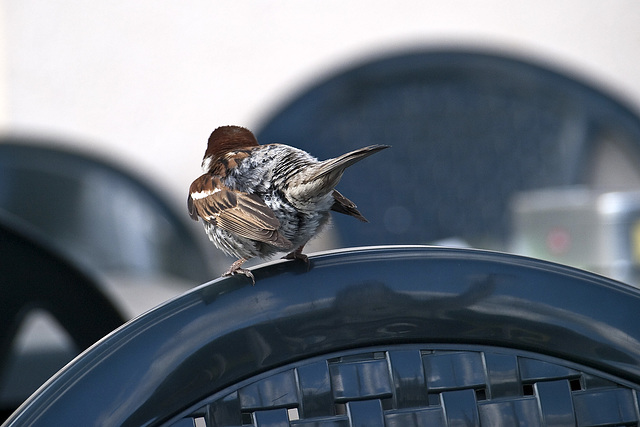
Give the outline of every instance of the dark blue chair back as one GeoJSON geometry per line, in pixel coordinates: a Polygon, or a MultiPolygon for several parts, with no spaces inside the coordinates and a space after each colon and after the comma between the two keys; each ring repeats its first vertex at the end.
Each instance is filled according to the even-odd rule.
{"type": "Polygon", "coordinates": [[[174,276],[198,284],[211,279],[213,275],[212,256],[208,256],[210,247],[197,239],[185,211],[177,211],[157,189],[132,173],[101,159],[81,153],[59,148],[55,141],[43,139],[7,137],[0,140],[0,208],[24,220],[60,251],[76,263],[95,272],[138,275],[151,274],[174,276]]]}
{"type": "Polygon", "coordinates": [[[323,80],[288,102],[265,121],[256,134],[260,143],[281,142],[302,148],[321,158],[328,158],[357,147],[370,144],[390,144],[393,148],[352,167],[337,188],[357,204],[361,211],[372,223],[368,226],[353,226],[352,219],[333,215],[344,246],[376,244],[425,243],[452,237],[462,238],[477,246],[503,249],[509,235],[509,203],[515,193],[545,187],[590,184],[594,156],[601,144],[612,141],[625,152],[631,164],[640,164],[640,119],[629,108],[601,91],[569,76],[529,62],[504,56],[472,51],[426,50],[401,54],[371,61],[344,71],[323,80]]]}
{"type": "Polygon", "coordinates": [[[494,252],[412,246],[335,251],[311,256],[311,271],[303,263],[280,260],[253,270],[257,281],[255,286],[244,276],[222,278],[195,289],[139,317],[103,339],[50,380],[10,418],[6,426],[39,426],[64,425],[208,427],[269,426],[413,427],[426,426],[553,426],[637,425],[640,421],[637,398],[640,390],[640,290],[609,279],[556,264],[494,252]]]}

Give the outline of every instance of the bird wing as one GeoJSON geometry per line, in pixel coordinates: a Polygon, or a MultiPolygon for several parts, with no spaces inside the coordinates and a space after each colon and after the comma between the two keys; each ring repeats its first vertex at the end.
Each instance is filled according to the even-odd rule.
{"type": "Polygon", "coordinates": [[[258,195],[236,191],[225,186],[219,177],[211,174],[205,174],[196,179],[191,185],[188,198],[188,208],[191,218],[197,221],[200,218],[230,232],[242,237],[267,243],[285,249],[292,247],[291,242],[279,233],[280,222],[275,216],[273,212],[258,195]]]}

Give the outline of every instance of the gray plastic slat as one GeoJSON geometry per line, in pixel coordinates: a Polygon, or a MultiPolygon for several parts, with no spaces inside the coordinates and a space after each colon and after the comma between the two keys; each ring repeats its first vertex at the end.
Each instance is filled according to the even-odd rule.
{"type": "Polygon", "coordinates": [[[614,425],[634,423],[638,423],[638,415],[634,407],[634,396],[632,391],[628,389],[615,388],[606,390],[590,391],[581,392],[573,394],[573,400],[577,417],[578,425],[585,426],[614,425]],[[607,407],[607,411],[602,409],[607,407]]]}
{"type": "Polygon", "coordinates": [[[298,405],[297,386],[293,371],[286,371],[249,385],[240,389],[238,393],[241,406],[248,409],[269,406],[275,407],[294,406],[298,405]]]}
{"type": "Polygon", "coordinates": [[[330,370],[331,378],[334,389],[334,396],[336,400],[347,400],[365,397],[380,397],[392,395],[392,389],[388,366],[386,360],[366,360],[368,361],[343,363],[330,365],[330,370]]]}
{"type": "Polygon", "coordinates": [[[291,422],[291,426],[300,427],[349,427],[349,420],[345,417],[333,417],[324,419],[307,420],[297,421],[291,422]]]}
{"type": "Polygon", "coordinates": [[[334,415],[334,405],[330,378],[328,366],[326,361],[322,361],[297,368],[298,380],[302,402],[301,401],[300,416],[307,418],[334,415]]]}
{"type": "Polygon", "coordinates": [[[445,408],[445,413],[447,421],[449,427],[471,427],[475,426],[479,427],[480,425],[474,390],[468,389],[463,390],[451,391],[442,393],[442,403],[445,408]]]}
{"type": "Polygon", "coordinates": [[[445,421],[443,407],[433,407],[417,410],[391,411],[385,413],[385,422],[386,427],[405,427],[409,426],[424,427],[446,427],[447,425],[445,421]]]}
{"type": "Polygon", "coordinates": [[[509,399],[488,403],[482,402],[478,407],[481,425],[486,426],[492,426],[497,424],[507,426],[530,427],[537,427],[542,425],[538,405],[537,399],[533,397],[521,397],[523,398],[509,399]]]}
{"type": "Polygon", "coordinates": [[[454,352],[452,353],[439,353],[424,356],[423,361],[427,375],[427,384],[430,391],[439,390],[456,389],[464,387],[473,387],[484,388],[486,379],[485,375],[485,371],[480,353],[470,352],[454,352]]]}
{"type": "Polygon", "coordinates": [[[495,354],[485,354],[485,362],[487,370],[487,379],[489,391],[489,397],[493,399],[504,397],[508,397],[519,396],[522,392],[522,384],[520,378],[518,366],[518,361],[517,357],[513,355],[495,354]]]}
{"type": "Polygon", "coordinates": [[[278,409],[263,411],[258,411],[254,413],[254,421],[256,427],[290,427],[287,410],[282,408],[283,409],[278,409]]]}
{"type": "Polygon", "coordinates": [[[394,401],[397,408],[407,408],[425,406],[428,402],[427,386],[422,361],[421,355],[419,350],[389,351],[389,359],[394,387],[394,401]]]}
{"type": "Polygon", "coordinates": [[[378,400],[368,400],[366,401],[355,401],[347,403],[347,409],[351,427],[384,427],[385,425],[381,402],[378,400]]]}
{"type": "Polygon", "coordinates": [[[535,384],[536,393],[539,399],[543,418],[544,425],[548,427],[567,427],[576,425],[573,404],[570,391],[569,382],[565,380],[557,380],[559,381],[540,382],[535,384]]]}
{"type": "Polygon", "coordinates": [[[215,401],[207,407],[207,425],[230,426],[236,426],[242,424],[241,406],[238,397],[238,392],[233,392],[223,398],[215,401]]]}
{"type": "Polygon", "coordinates": [[[569,368],[543,361],[526,358],[520,358],[519,361],[520,374],[523,382],[532,382],[540,380],[544,380],[550,378],[574,378],[579,376],[579,372],[569,368]]]}

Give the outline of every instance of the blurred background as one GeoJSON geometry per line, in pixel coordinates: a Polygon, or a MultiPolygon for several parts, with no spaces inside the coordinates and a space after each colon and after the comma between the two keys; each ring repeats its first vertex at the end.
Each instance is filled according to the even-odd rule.
{"type": "Polygon", "coordinates": [[[636,108],[640,102],[638,55],[640,5],[633,1],[615,0],[606,4],[596,1],[486,2],[460,1],[441,3],[403,0],[393,5],[383,1],[317,2],[273,1],[191,1],[188,6],[174,1],[118,1],[96,4],[74,1],[6,0],[1,4],[2,30],[0,89],[0,117],[3,133],[54,136],[59,142],[115,160],[149,179],[170,196],[182,199],[198,168],[209,133],[220,124],[241,124],[257,130],[282,106],[323,79],[357,65],[413,49],[464,48],[489,50],[560,70],[596,86],[636,108]]]}
{"type": "MultiPolygon", "coordinates": [[[[82,2],[78,1],[6,0],[0,3],[0,217],[6,228],[2,247],[5,270],[15,268],[5,255],[16,251],[8,236],[15,233],[28,242],[28,251],[58,255],[55,262],[71,264],[101,294],[123,321],[188,288],[214,278],[233,261],[212,248],[199,225],[188,219],[185,206],[187,187],[200,173],[200,164],[209,134],[218,125],[237,124],[253,129],[261,143],[282,142],[302,148],[323,159],[369,144],[384,143],[394,147],[349,169],[338,189],[357,203],[370,224],[335,217],[334,227],[309,250],[373,244],[448,244],[511,251],[586,268],[635,284],[640,262],[640,49],[640,3],[628,0],[598,1],[374,1],[143,1],[82,2]]],[[[0,399],[19,402],[30,387],[18,366],[37,343],[62,348],[58,365],[84,347],[57,325],[51,314],[56,301],[69,298],[71,291],[63,289],[47,301],[17,292],[1,340],[14,384],[0,389],[0,399]]],[[[3,289],[24,289],[23,280],[37,287],[47,281],[42,269],[34,266],[10,283],[4,278],[3,289]]]]}

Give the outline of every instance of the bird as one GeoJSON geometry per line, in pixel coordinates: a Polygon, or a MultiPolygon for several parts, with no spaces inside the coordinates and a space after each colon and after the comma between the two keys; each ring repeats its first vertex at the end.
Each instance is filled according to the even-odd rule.
{"type": "Polygon", "coordinates": [[[217,127],[210,135],[201,165],[203,174],[193,181],[189,189],[187,204],[189,216],[196,221],[202,219],[206,233],[214,245],[228,255],[237,259],[222,276],[244,274],[255,284],[255,277],[251,271],[241,267],[245,262],[253,257],[268,258],[279,252],[287,252],[284,259],[297,259],[309,263],[307,255],[302,252],[305,245],[328,224],[331,211],[351,216],[363,222],[368,222],[354,203],[335,189],[346,168],[371,155],[389,147],[388,145],[370,145],[321,162],[306,151],[280,143],[259,144],[253,133],[245,127],[230,125],[217,127]]]}

